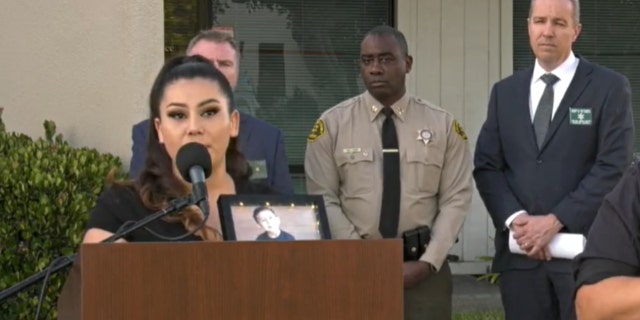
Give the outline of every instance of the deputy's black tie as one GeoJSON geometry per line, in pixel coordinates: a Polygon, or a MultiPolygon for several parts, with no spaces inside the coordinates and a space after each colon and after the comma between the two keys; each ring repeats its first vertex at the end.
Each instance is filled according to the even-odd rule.
{"type": "Polygon", "coordinates": [[[540,100],[534,116],[534,122],[533,124],[538,147],[541,148],[545,138],[552,118],[552,114],[554,99],[554,94],[553,85],[560,79],[551,73],[548,73],[541,76],[541,78],[546,84],[543,94],[540,100]]]}
{"type": "Polygon", "coordinates": [[[397,237],[398,225],[400,206],[400,171],[399,148],[397,134],[393,119],[393,110],[389,108],[383,108],[382,112],[386,117],[383,123],[382,130],[383,162],[383,185],[382,202],[379,229],[384,238],[397,237]]]}

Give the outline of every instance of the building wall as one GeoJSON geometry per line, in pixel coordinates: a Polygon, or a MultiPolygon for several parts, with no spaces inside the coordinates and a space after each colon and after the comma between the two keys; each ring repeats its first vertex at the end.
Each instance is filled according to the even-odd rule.
{"type": "MultiPolygon", "coordinates": [[[[469,138],[469,144],[473,153],[478,134],[486,115],[486,110],[491,87],[496,81],[512,73],[512,2],[508,0],[397,0],[397,25],[407,38],[410,53],[414,58],[413,69],[409,78],[408,89],[419,96],[449,110],[463,126],[469,138]]],[[[471,210],[457,243],[450,253],[458,256],[463,263],[454,264],[452,268],[455,273],[485,273],[487,264],[479,261],[478,257],[492,255],[494,251],[492,240],[494,230],[491,221],[476,190],[474,194],[471,210]]]]}
{"type": "Polygon", "coordinates": [[[131,147],[131,125],[146,116],[147,96],[153,80],[163,61],[163,1],[97,0],[71,0],[65,1],[31,0],[27,1],[4,1],[0,16],[0,107],[4,107],[3,119],[9,131],[17,131],[36,137],[43,136],[44,130],[42,125],[45,120],[53,120],[61,133],[75,145],[93,147],[105,152],[111,152],[121,157],[128,167],[131,147]]]}
{"type": "MultiPolygon", "coordinates": [[[[59,131],[75,145],[92,147],[118,155],[128,165],[131,143],[130,126],[146,116],[147,95],[153,79],[163,61],[163,14],[162,1],[96,0],[74,0],[64,1],[32,0],[5,2],[0,13],[0,92],[0,106],[5,108],[3,116],[8,130],[22,132],[32,136],[42,136],[44,119],[55,120],[59,131]]],[[[466,129],[472,151],[484,118],[491,85],[512,71],[512,2],[508,0],[397,0],[397,25],[406,35],[414,62],[408,85],[410,91],[451,111],[466,129]]],[[[471,211],[457,244],[451,252],[465,262],[453,265],[455,273],[474,273],[486,271],[486,263],[477,263],[477,257],[492,255],[493,249],[490,237],[494,230],[479,196],[475,192],[471,211]]]]}

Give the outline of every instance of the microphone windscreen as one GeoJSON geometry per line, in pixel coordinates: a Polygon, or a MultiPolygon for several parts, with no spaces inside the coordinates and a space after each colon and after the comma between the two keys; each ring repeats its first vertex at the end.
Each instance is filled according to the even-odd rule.
{"type": "Polygon", "coordinates": [[[176,165],[181,175],[184,180],[191,183],[190,173],[190,169],[195,166],[200,166],[204,172],[205,178],[209,177],[212,171],[211,158],[206,148],[201,144],[195,142],[191,142],[182,146],[178,151],[176,158],[176,165]]]}

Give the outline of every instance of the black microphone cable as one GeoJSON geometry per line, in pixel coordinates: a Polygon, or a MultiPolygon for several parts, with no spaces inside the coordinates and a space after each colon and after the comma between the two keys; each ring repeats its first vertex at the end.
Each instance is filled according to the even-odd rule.
{"type": "MultiPolygon", "coordinates": [[[[144,229],[156,237],[166,241],[176,241],[181,240],[193,234],[204,227],[207,221],[209,216],[208,214],[203,212],[204,216],[203,220],[197,227],[190,231],[182,235],[175,237],[169,237],[161,235],[155,232],[149,228],[145,226],[144,229]]],[[[201,200],[205,202],[208,200],[204,199],[206,200],[201,200]]]]}
{"type": "Polygon", "coordinates": [[[36,309],[35,320],[38,320],[39,318],[44,297],[48,283],[51,273],[56,266],[62,262],[71,260],[70,257],[65,256],[63,257],[59,257],[49,264],[46,270],[45,277],[44,277],[40,292],[36,309]]]}

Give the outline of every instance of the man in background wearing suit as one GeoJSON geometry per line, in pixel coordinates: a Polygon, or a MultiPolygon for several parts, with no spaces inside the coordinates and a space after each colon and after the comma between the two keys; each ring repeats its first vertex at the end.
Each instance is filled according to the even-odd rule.
{"type": "Polygon", "coordinates": [[[548,245],[553,237],[559,232],[586,234],[604,197],[617,183],[631,159],[634,133],[630,101],[630,86],[626,77],[573,55],[572,45],[581,31],[578,0],[532,0],[528,23],[530,43],[536,59],[534,67],[517,73],[495,84],[492,89],[487,118],[477,140],[474,175],[478,189],[496,228],[495,241],[496,253],[493,262],[493,272],[501,272],[500,289],[507,319],[574,319],[573,297],[574,283],[571,273],[570,260],[556,259],[550,256],[548,245]],[[508,243],[510,230],[526,255],[510,253],[508,243]]]}
{"type": "MultiPolygon", "coordinates": [[[[240,112],[240,128],[237,140],[239,149],[248,160],[253,170],[252,179],[262,179],[276,192],[284,194],[293,194],[293,188],[284,147],[284,139],[281,130],[248,114],[240,112]]],[[[200,33],[191,40],[186,51],[188,55],[200,55],[211,61],[227,78],[232,88],[236,88],[238,81],[240,55],[237,49],[232,35],[221,31],[209,30],[200,33]]],[[[146,156],[146,149],[149,126],[149,121],[145,120],[133,126],[132,131],[133,144],[132,149],[133,154],[130,164],[130,177],[135,178],[143,168],[146,156]]]]}

